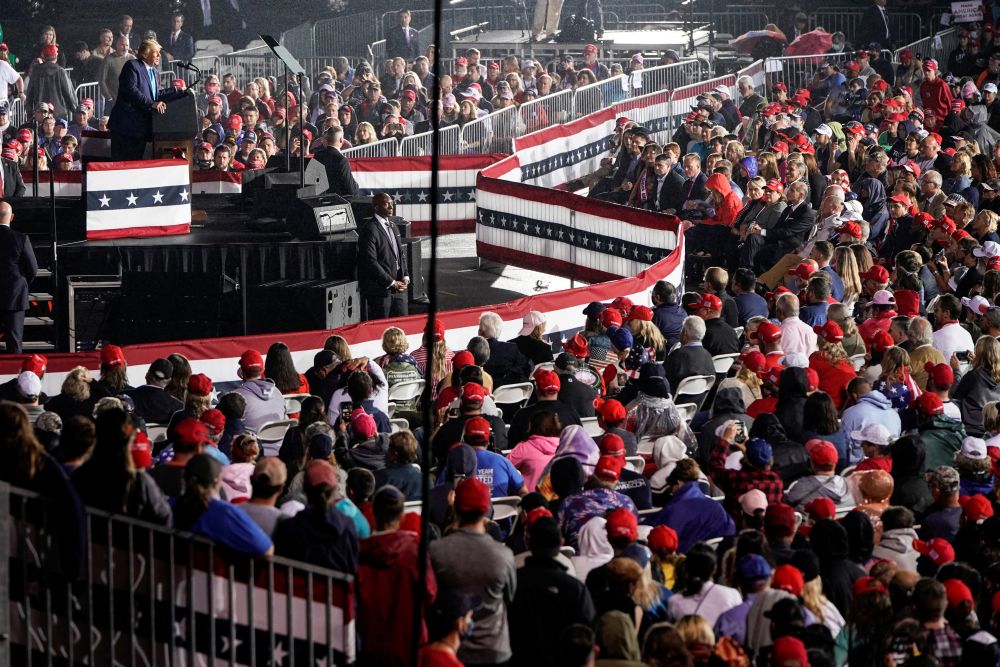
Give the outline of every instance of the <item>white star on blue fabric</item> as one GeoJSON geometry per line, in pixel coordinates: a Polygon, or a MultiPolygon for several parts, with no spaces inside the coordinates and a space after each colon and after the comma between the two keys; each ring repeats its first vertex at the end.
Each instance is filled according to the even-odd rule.
{"type": "Polygon", "coordinates": [[[106,193],[104,193],[102,197],[99,200],[101,204],[101,207],[107,207],[109,206],[110,198],[107,197],[106,193]]]}
{"type": "Polygon", "coordinates": [[[130,195],[126,198],[128,201],[128,205],[131,206],[135,206],[138,198],[137,196],[130,192],[130,195]]]}
{"type": "Polygon", "coordinates": [[[153,195],[153,199],[154,203],[162,203],[163,201],[163,196],[164,196],[159,190],[153,195]]]}

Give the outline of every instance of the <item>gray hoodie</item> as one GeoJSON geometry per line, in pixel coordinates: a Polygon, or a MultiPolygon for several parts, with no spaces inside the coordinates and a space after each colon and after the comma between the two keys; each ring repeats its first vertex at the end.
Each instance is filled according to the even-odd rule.
{"type": "Polygon", "coordinates": [[[965,130],[961,133],[971,141],[978,143],[982,152],[987,155],[991,154],[995,145],[1000,139],[1000,134],[988,126],[988,115],[986,107],[981,104],[977,104],[967,107],[971,114],[971,118],[965,130]]]}
{"type": "Polygon", "coordinates": [[[244,419],[245,425],[257,433],[265,423],[287,419],[284,398],[272,380],[259,378],[244,381],[235,391],[243,395],[247,402],[244,419]]]}
{"type": "Polygon", "coordinates": [[[919,537],[913,527],[888,530],[884,532],[878,545],[874,547],[873,558],[893,560],[901,570],[917,571],[917,562],[919,555],[913,547],[913,541],[919,537]]]}
{"type": "Polygon", "coordinates": [[[830,498],[837,506],[848,506],[854,504],[846,480],[838,475],[814,475],[798,479],[786,492],[786,502],[794,506],[796,510],[802,511],[808,502],[816,498],[830,498]]]}

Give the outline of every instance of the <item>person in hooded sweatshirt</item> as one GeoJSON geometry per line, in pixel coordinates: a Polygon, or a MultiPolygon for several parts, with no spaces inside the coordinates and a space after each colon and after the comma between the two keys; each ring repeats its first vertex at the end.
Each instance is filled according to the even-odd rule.
{"type": "Polygon", "coordinates": [[[389,437],[389,433],[379,433],[374,417],[358,407],[351,414],[349,433],[347,421],[341,420],[340,425],[341,433],[336,442],[335,451],[338,464],[346,471],[359,466],[374,472],[385,468],[389,437]]]}
{"type": "Polygon", "coordinates": [[[986,155],[992,155],[993,148],[1000,139],[1000,134],[988,125],[988,111],[986,106],[981,104],[974,104],[963,110],[960,115],[961,119],[965,121],[966,127],[962,133],[968,140],[978,144],[982,153],[986,155]]]}
{"type": "Polygon", "coordinates": [[[717,429],[732,420],[741,421],[745,426],[745,432],[749,432],[754,420],[746,414],[746,407],[744,403],[742,390],[734,387],[720,388],[716,393],[709,420],[702,425],[701,431],[698,435],[698,450],[697,459],[700,465],[707,466],[713,449],[718,441],[717,429]]]}
{"type": "Polygon", "coordinates": [[[247,427],[255,432],[259,431],[260,427],[269,422],[286,419],[285,401],[280,390],[278,390],[273,381],[262,377],[264,362],[262,355],[256,350],[248,349],[240,357],[238,374],[243,381],[234,391],[242,395],[246,400],[246,408],[244,414],[244,421],[247,427]]]}
{"type": "Polygon", "coordinates": [[[810,528],[809,539],[812,549],[820,558],[820,571],[823,584],[823,592],[846,619],[851,605],[853,582],[867,574],[862,566],[848,559],[849,551],[848,531],[839,523],[832,519],[821,519],[810,528]]]}
{"type": "Polygon", "coordinates": [[[413,637],[413,615],[418,605],[430,606],[438,592],[433,570],[428,564],[423,592],[419,594],[420,562],[418,555],[420,539],[418,533],[399,529],[404,513],[405,496],[391,484],[381,488],[373,497],[374,533],[360,543],[356,584],[358,608],[357,623],[361,662],[374,664],[379,661],[407,663],[411,658],[415,643],[425,644],[428,640],[426,627],[422,625],[420,637],[413,637]]]}
{"type": "Polygon", "coordinates": [[[893,506],[886,509],[881,515],[882,527],[882,533],[879,543],[874,548],[872,554],[873,558],[890,560],[897,564],[899,570],[917,571],[917,561],[920,555],[913,547],[913,541],[919,538],[914,527],[914,515],[907,507],[893,506]]]}
{"type": "Polygon", "coordinates": [[[801,512],[811,500],[818,498],[828,498],[840,507],[854,505],[846,479],[836,474],[835,470],[838,460],[837,448],[827,440],[813,440],[806,444],[814,474],[800,479],[788,489],[785,495],[785,501],[801,512]]]}
{"type": "Polygon", "coordinates": [[[779,474],[786,489],[796,480],[810,474],[811,469],[809,456],[801,444],[789,439],[781,423],[773,413],[766,413],[758,416],[755,420],[749,434],[749,438],[761,438],[771,444],[773,457],[772,469],[779,474]]]}
{"type": "Polygon", "coordinates": [[[735,522],[721,504],[709,498],[702,492],[699,481],[702,475],[701,471],[696,462],[691,459],[685,459],[676,464],[667,481],[668,491],[671,497],[664,507],[657,513],[647,517],[645,523],[652,526],[665,525],[675,530],[679,539],[677,551],[684,554],[696,543],[720,537],[725,537],[735,533],[735,522]]]}
{"type": "Polygon", "coordinates": [[[887,397],[880,392],[871,390],[869,385],[865,384],[862,388],[869,390],[861,395],[856,403],[843,412],[840,431],[849,442],[848,455],[848,466],[858,463],[862,458],[861,442],[852,438],[851,434],[859,432],[868,424],[877,423],[886,427],[892,437],[898,437],[901,432],[901,422],[899,414],[887,397]]]}
{"type": "Polygon", "coordinates": [[[544,470],[552,459],[559,445],[559,437],[562,427],[557,413],[544,411],[533,414],[529,422],[528,437],[517,445],[509,452],[507,457],[509,461],[520,473],[524,479],[524,484],[529,492],[535,490],[544,470]]]}
{"type": "Polygon", "coordinates": [[[890,501],[895,506],[903,506],[910,509],[918,521],[922,519],[934,501],[924,475],[926,455],[924,444],[920,436],[916,434],[910,434],[896,440],[889,451],[892,461],[892,475],[894,479],[894,491],[890,501]]]}
{"type": "Polygon", "coordinates": [[[782,425],[788,438],[799,441],[804,429],[803,418],[809,383],[805,369],[797,367],[790,367],[784,369],[781,373],[778,391],[778,401],[774,413],[778,418],[782,425]]]}
{"type": "Polygon", "coordinates": [[[715,211],[715,215],[704,219],[696,226],[688,230],[685,235],[688,251],[695,253],[711,250],[711,254],[720,253],[736,239],[729,233],[734,221],[742,209],[742,201],[733,191],[729,180],[724,174],[715,173],[708,178],[705,185],[715,211]]]}

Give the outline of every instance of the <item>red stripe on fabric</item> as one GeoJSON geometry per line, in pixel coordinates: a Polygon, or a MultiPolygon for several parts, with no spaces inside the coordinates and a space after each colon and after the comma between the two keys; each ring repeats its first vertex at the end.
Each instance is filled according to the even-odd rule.
{"type": "Polygon", "coordinates": [[[519,159],[516,155],[512,155],[491,166],[484,169],[479,174],[485,175],[491,178],[499,179],[503,176],[520,167],[520,163],[519,159]]]}
{"type": "MultiPolygon", "coordinates": [[[[44,184],[49,182],[49,173],[53,176],[54,182],[65,184],[78,184],[82,183],[82,171],[39,171],[40,180],[39,183],[44,184]]],[[[26,184],[33,183],[33,170],[21,169],[22,179],[26,184]]]]}
{"type": "Polygon", "coordinates": [[[614,104],[613,108],[617,115],[659,104],[668,103],[671,99],[671,91],[663,91],[657,95],[650,97],[641,97],[623,101],[614,104]]]}
{"type": "Polygon", "coordinates": [[[110,230],[88,230],[85,237],[89,240],[102,240],[120,238],[139,238],[186,234],[190,233],[190,223],[183,223],[183,224],[141,227],[134,227],[110,230]]]}
{"type": "Polygon", "coordinates": [[[604,272],[577,264],[544,256],[540,256],[506,247],[497,246],[477,240],[477,254],[480,258],[513,265],[521,268],[568,277],[577,280],[594,283],[618,280],[623,276],[604,272]]]}
{"type": "MultiPolygon", "coordinates": [[[[352,171],[365,172],[408,171],[430,171],[432,159],[430,155],[417,157],[391,157],[349,158],[352,171]]],[[[482,169],[495,163],[506,157],[502,154],[485,154],[483,155],[465,155],[441,156],[440,165],[442,170],[482,169]]]]}
{"type": "Polygon", "coordinates": [[[187,160],[171,159],[156,159],[154,160],[128,161],[122,162],[91,162],[87,164],[87,171],[107,171],[144,169],[166,167],[187,166],[187,160]]]}
{"type": "Polygon", "coordinates": [[[192,182],[205,183],[226,181],[238,184],[242,184],[242,176],[241,172],[235,172],[201,171],[195,170],[193,174],[192,182]]]}
{"type": "MultiPolygon", "coordinates": [[[[465,233],[475,233],[476,219],[466,219],[464,220],[438,220],[438,234],[441,235],[465,233]]],[[[430,221],[411,221],[411,235],[416,236],[430,236],[430,221]]]]}
{"type": "Polygon", "coordinates": [[[554,140],[570,136],[614,120],[616,113],[614,108],[607,108],[584,117],[570,123],[548,127],[520,138],[515,138],[515,152],[539,146],[554,140]]]}
{"type": "Polygon", "coordinates": [[[554,191],[550,188],[486,177],[482,171],[477,177],[476,189],[495,194],[515,197],[535,202],[571,208],[572,200],[569,198],[578,196],[565,192],[554,191]]]}

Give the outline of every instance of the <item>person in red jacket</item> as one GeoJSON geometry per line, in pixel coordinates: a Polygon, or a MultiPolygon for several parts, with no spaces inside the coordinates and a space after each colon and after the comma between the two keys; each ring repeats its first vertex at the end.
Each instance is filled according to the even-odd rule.
{"type": "Polygon", "coordinates": [[[839,411],[846,396],[846,387],[857,374],[842,344],[844,337],[842,329],[836,322],[828,321],[824,325],[814,327],[817,337],[818,350],[809,357],[809,368],[817,372],[819,376],[819,388],[830,396],[839,411]]]}
{"type": "Polygon", "coordinates": [[[924,80],[921,84],[919,90],[921,102],[925,115],[925,128],[932,130],[938,128],[951,110],[952,96],[949,85],[942,79],[938,78],[938,64],[935,59],[929,58],[923,61],[924,80]]]}
{"type": "Polygon", "coordinates": [[[427,643],[427,627],[422,629],[420,637],[413,637],[413,615],[416,604],[431,605],[437,593],[437,585],[433,570],[428,566],[426,574],[426,588],[422,593],[417,592],[419,577],[419,534],[400,528],[403,517],[405,496],[392,485],[386,485],[375,494],[372,504],[375,523],[373,535],[361,543],[357,576],[358,606],[358,626],[361,648],[361,663],[384,664],[409,664],[414,650],[414,642],[427,643]]]}
{"type": "Polygon", "coordinates": [[[714,208],[715,214],[702,220],[699,224],[687,231],[685,238],[689,250],[697,254],[722,254],[721,250],[733,237],[728,232],[742,208],[742,201],[732,190],[729,179],[723,174],[715,173],[710,176],[705,185],[714,208]]]}

